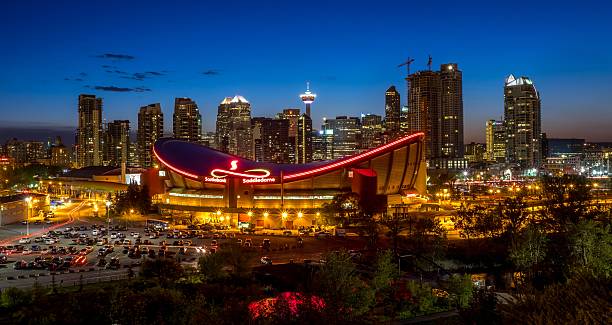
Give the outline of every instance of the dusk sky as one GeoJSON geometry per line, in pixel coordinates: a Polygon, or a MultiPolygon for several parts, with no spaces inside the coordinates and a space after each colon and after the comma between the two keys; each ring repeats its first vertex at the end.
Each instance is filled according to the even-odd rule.
{"type": "Polygon", "coordinates": [[[405,69],[396,67],[409,56],[416,59],[411,70],[426,69],[427,55],[431,55],[436,69],[441,63],[456,62],[463,73],[465,141],[483,141],[485,120],[503,117],[503,81],[508,74],[528,76],[533,80],[542,97],[543,131],[550,137],[576,137],[594,141],[612,141],[612,6],[610,1],[591,2],[481,1],[363,1],[320,2],[314,1],[246,1],[242,2],[218,1],[207,3],[203,1],[3,1],[0,7],[0,129],[75,129],[77,122],[77,98],[80,93],[96,94],[104,99],[103,115],[106,120],[130,119],[135,132],[138,107],[160,101],[165,115],[166,129],[170,131],[174,97],[190,97],[198,102],[206,131],[214,131],[217,106],[225,96],[242,95],[252,103],[252,116],[271,116],[287,107],[303,107],[298,97],[308,80],[319,97],[313,105],[313,125],[318,128],[323,117],[369,113],[384,114],[384,91],[393,83],[401,92],[403,105],[406,100],[405,69]]]}

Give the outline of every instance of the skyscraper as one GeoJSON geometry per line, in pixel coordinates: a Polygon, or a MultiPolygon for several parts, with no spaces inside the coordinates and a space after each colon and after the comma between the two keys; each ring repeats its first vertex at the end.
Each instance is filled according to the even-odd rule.
{"type": "Polygon", "coordinates": [[[78,168],[89,166],[98,166],[102,165],[102,157],[103,153],[102,146],[103,131],[102,124],[102,99],[98,98],[94,95],[81,94],[78,98],[78,119],[77,140],[75,145],[76,149],[76,164],[78,168]]]}
{"type": "Polygon", "coordinates": [[[541,132],[541,104],[539,94],[531,80],[527,77],[522,76],[517,79],[511,74],[505,79],[504,94],[504,119],[506,131],[506,162],[511,163],[519,163],[522,167],[529,168],[536,168],[540,166],[542,157],[541,144],[542,135],[541,132]]]}
{"type": "Polygon", "coordinates": [[[506,153],[506,138],[504,125],[503,121],[489,120],[486,123],[486,153],[485,157],[488,161],[497,162],[504,162],[506,153]]]}
{"type": "Polygon", "coordinates": [[[408,115],[409,125],[409,132],[425,132],[425,155],[427,159],[438,157],[441,151],[440,122],[440,77],[439,73],[432,71],[420,71],[412,74],[408,77],[409,87],[408,105],[409,109],[408,115]]]}
{"type": "Polygon", "coordinates": [[[216,124],[217,142],[217,148],[222,151],[249,159],[253,159],[253,137],[251,123],[251,107],[249,102],[242,96],[237,95],[232,98],[228,96],[219,104],[216,124]]]}
{"type": "Polygon", "coordinates": [[[385,95],[385,127],[388,139],[393,139],[397,137],[400,133],[400,121],[401,113],[400,94],[393,85],[386,90],[385,95]]]}
{"type": "Polygon", "coordinates": [[[425,132],[425,154],[431,168],[452,169],[459,169],[467,167],[467,162],[464,158],[463,128],[462,74],[456,63],[441,64],[439,71],[425,70],[409,75],[407,79],[409,84],[408,117],[410,132],[425,132]]]}
{"type": "Polygon", "coordinates": [[[202,119],[197,104],[189,98],[175,98],[175,102],[173,118],[173,136],[175,138],[191,142],[201,142],[202,124],[202,119]]]}
{"type": "Polygon", "coordinates": [[[163,136],[163,114],[159,102],[141,107],[138,114],[137,147],[138,164],[142,167],[151,167],[153,164],[152,149],[154,143],[163,136]]]}
{"type": "Polygon", "coordinates": [[[261,117],[256,117],[252,119],[253,131],[253,141],[255,160],[263,162],[284,163],[288,163],[289,159],[289,136],[289,121],[284,119],[276,119],[261,117]]]}
{"type": "Polygon", "coordinates": [[[296,163],[300,164],[305,163],[311,162],[313,154],[312,141],[312,120],[308,114],[302,114],[298,120],[298,133],[296,137],[296,163]]]}
{"type": "Polygon", "coordinates": [[[338,116],[334,119],[325,119],[322,129],[326,132],[330,132],[333,136],[333,150],[331,159],[335,159],[351,155],[359,151],[361,139],[361,125],[359,117],[338,116]]]}
{"type": "Polygon", "coordinates": [[[464,158],[464,138],[463,115],[462,84],[462,73],[458,68],[456,63],[449,63],[440,65],[440,87],[441,93],[440,98],[441,102],[440,109],[440,125],[441,129],[440,136],[440,157],[451,158],[464,158]]]}
{"type": "Polygon", "coordinates": [[[283,119],[288,120],[289,124],[289,135],[288,133],[289,141],[289,151],[288,149],[289,154],[288,163],[296,163],[296,151],[295,147],[297,139],[298,129],[298,121],[300,117],[300,108],[286,108],[282,112],[277,114],[277,119],[283,119]]]}
{"type": "Polygon", "coordinates": [[[382,117],[379,115],[371,114],[367,114],[361,116],[361,122],[362,130],[361,128],[362,139],[360,148],[364,149],[368,149],[376,147],[383,144],[383,136],[382,117]]]}
{"type": "Polygon", "coordinates": [[[129,159],[130,141],[130,120],[115,120],[108,123],[105,135],[105,148],[104,153],[105,159],[105,165],[116,166],[120,166],[125,163],[127,165],[129,159]]]}

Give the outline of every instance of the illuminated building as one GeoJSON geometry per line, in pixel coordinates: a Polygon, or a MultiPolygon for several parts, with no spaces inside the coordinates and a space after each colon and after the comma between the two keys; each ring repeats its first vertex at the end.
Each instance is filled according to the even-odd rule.
{"type": "Polygon", "coordinates": [[[6,155],[11,158],[17,164],[26,164],[35,163],[47,158],[47,152],[45,149],[45,143],[38,141],[20,141],[16,139],[12,139],[6,142],[6,155]]]}
{"type": "Polygon", "coordinates": [[[400,94],[393,85],[386,90],[385,95],[385,129],[389,139],[393,139],[400,134],[400,119],[401,113],[400,94]]]}
{"type": "Polygon", "coordinates": [[[359,151],[361,139],[361,123],[359,117],[338,116],[334,119],[325,119],[322,128],[324,130],[331,130],[333,137],[333,147],[331,160],[351,155],[359,151]]]}
{"type": "Polygon", "coordinates": [[[66,146],[62,142],[61,137],[57,136],[55,141],[52,145],[50,149],[50,166],[57,166],[66,167],[70,166],[70,152],[66,146]]]}
{"type": "Polygon", "coordinates": [[[328,160],[333,159],[333,130],[324,128],[320,130],[313,132],[313,161],[328,160]]]}
{"type": "Polygon", "coordinates": [[[311,92],[309,88],[309,82],[307,82],[307,89],[305,93],[300,94],[300,98],[303,102],[305,105],[306,109],[305,114],[310,117],[311,115],[311,104],[313,103],[317,96],[316,94],[311,92]]]}
{"type": "Polygon", "coordinates": [[[515,78],[512,74],[505,79],[504,94],[504,119],[506,131],[506,162],[511,163],[518,163],[525,168],[536,168],[540,166],[542,157],[541,130],[541,106],[539,94],[531,80],[526,77],[515,78]]]}
{"type": "Polygon", "coordinates": [[[253,138],[251,124],[251,107],[249,102],[242,96],[236,95],[237,96],[224,98],[218,107],[218,111],[216,124],[217,148],[224,152],[250,159],[253,158],[253,138]]]}
{"type": "Polygon", "coordinates": [[[312,161],[312,121],[309,115],[303,114],[298,120],[298,124],[295,149],[296,147],[296,163],[299,164],[308,163],[312,161]]]}
{"type": "Polygon", "coordinates": [[[137,146],[138,154],[138,165],[141,167],[149,167],[153,166],[152,147],[155,142],[163,136],[163,129],[164,123],[163,114],[159,102],[141,107],[138,114],[137,146]]]}
{"type": "Polygon", "coordinates": [[[105,135],[104,149],[105,165],[116,166],[120,166],[123,164],[127,164],[129,159],[130,137],[130,120],[116,120],[108,123],[105,135]]]}
{"type": "Polygon", "coordinates": [[[506,141],[506,137],[504,125],[503,121],[489,120],[486,123],[486,160],[493,162],[505,162],[506,141]]]}
{"type": "Polygon", "coordinates": [[[75,144],[76,152],[76,163],[77,167],[94,166],[98,166],[102,165],[103,152],[102,143],[103,138],[102,115],[102,99],[98,98],[94,95],[81,94],[78,98],[78,119],[77,140],[75,144]]]}
{"type": "Polygon", "coordinates": [[[298,131],[298,121],[300,117],[300,108],[288,108],[277,114],[277,119],[284,119],[289,121],[289,130],[288,134],[289,140],[288,148],[289,156],[289,163],[296,163],[296,146],[298,131]]]}
{"type": "Polygon", "coordinates": [[[462,73],[458,68],[456,63],[441,64],[439,73],[440,77],[440,150],[437,156],[445,158],[464,158],[464,137],[463,114],[462,83],[462,73]]]}
{"type": "Polygon", "coordinates": [[[476,143],[472,142],[472,143],[465,144],[465,151],[464,149],[465,159],[470,163],[476,163],[483,162],[486,150],[484,145],[480,143],[476,143]]]}
{"type": "Polygon", "coordinates": [[[409,85],[408,108],[408,116],[409,132],[424,132],[426,141],[426,156],[430,168],[439,169],[462,169],[467,167],[467,162],[464,158],[463,131],[462,74],[455,63],[440,65],[440,71],[433,71],[429,70],[419,71],[408,76],[407,80],[409,85]]]}
{"type": "Polygon", "coordinates": [[[423,133],[416,133],[362,153],[336,160],[315,162],[304,164],[278,164],[257,162],[225,153],[196,144],[173,139],[160,139],[155,143],[154,152],[164,176],[160,179],[167,189],[155,198],[163,211],[177,215],[186,211],[204,218],[215,219],[222,214],[226,216],[225,222],[235,225],[240,222],[250,222],[262,227],[282,224],[288,227],[311,224],[323,204],[331,201],[334,195],[351,192],[403,197],[409,193],[425,193],[425,166],[423,152],[423,133]]]}
{"type": "Polygon", "coordinates": [[[367,149],[376,147],[383,144],[383,129],[382,118],[380,115],[370,114],[366,114],[361,116],[361,132],[362,136],[361,147],[363,149],[367,149]]]}
{"type": "Polygon", "coordinates": [[[181,139],[186,141],[199,143],[201,141],[202,125],[202,120],[197,103],[189,98],[175,98],[175,101],[173,117],[173,134],[174,138],[181,139]]]}
{"type": "Polygon", "coordinates": [[[260,162],[289,163],[289,120],[283,119],[276,119],[261,117],[256,117],[251,120],[253,127],[253,140],[255,161],[260,162]]]}

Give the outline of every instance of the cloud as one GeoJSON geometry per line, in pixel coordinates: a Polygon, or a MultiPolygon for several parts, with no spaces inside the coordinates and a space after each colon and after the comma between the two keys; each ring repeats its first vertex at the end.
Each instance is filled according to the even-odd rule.
{"type": "Polygon", "coordinates": [[[95,57],[100,58],[115,60],[134,60],[135,58],[134,56],[125,54],[103,53],[105,54],[98,55],[95,57]]]}
{"type": "MultiPolygon", "coordinates": [[[[84,78],[76,77],[77,78],[65,77],[64,80],[67,81],[75,81],[80,82],[84,81],[84,78]]],[[[82,75],[83,77],[83,74],[79,74],[82,75]]],[[[85,75],[87,75],[86,73],[85,75]]]]}
{"type": "Polygon", "coordinates": [[[145,72],[136,72],[129,76],[124,76],[121,78],[141,81],[147,78],[155,77],[160,76],[164,76],[166,75],[164,71],[149,71],[145,72]]]}
{"type": "Polygon", "coordinates": [[[80,72],[79,75],[82,77],[88,76],[88,74],[84,72],[80,72]]]}
{"type": "Polygon", "coordinates": [[[151,90],[150,88],[140,87],[130,88],[126,87],[108,86],[85,86],[88,88],[96,90],[112,92],[150,92],[151,90]]]}
{"type": "Polygon", "coordinates": [[[220,74],[220,70],[216,69],[210,69],[203,72],[202,73],[203,75],[210,76],[215,76],[220,74]]]}
{"type": "Polygon", "coordinates": [[[107,69],[116,69],[117,67],[113,65],[101,65],[102,68],[107,69]]]}

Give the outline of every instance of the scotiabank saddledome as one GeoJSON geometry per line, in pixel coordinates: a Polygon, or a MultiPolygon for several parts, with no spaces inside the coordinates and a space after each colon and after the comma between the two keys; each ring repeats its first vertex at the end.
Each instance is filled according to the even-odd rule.
{"type": "Polygon", "coordinates": [[[168,190],[161,201],[162,205],[169,209],[198,211],[203,212],[223,209],[224,213],[241,213],[251,209],[290,210],[311,214],[339,193],[356,192],[363,197],[370,195],[402,195],[412,193],[424,193],[425,189],[424,137],[423,133],[415,133],[362,153],[337,160],[315,162],[304,164],[278,164],[257,162],[228,154],[194,143],[168,138],[158,140],[155,144],[153,151],[165,175],[165,186],[168,190]]]}

